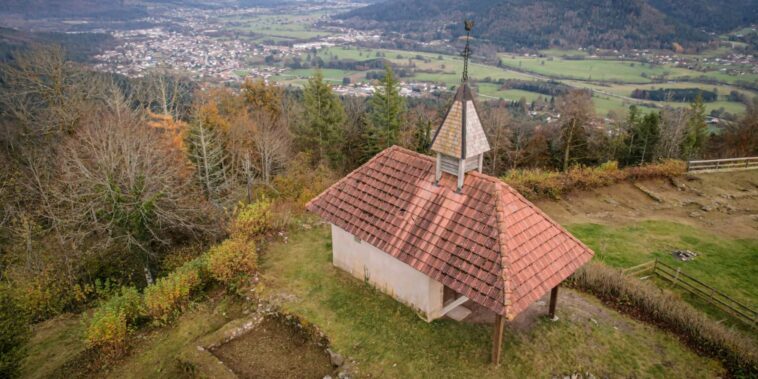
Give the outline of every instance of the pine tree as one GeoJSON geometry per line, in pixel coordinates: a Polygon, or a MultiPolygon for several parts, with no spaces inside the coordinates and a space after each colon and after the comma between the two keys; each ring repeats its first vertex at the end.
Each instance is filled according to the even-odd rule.
{"type": "Polygon", "coordinates": [[[217,202],[226,184],[226,154],[224,150],[220,139],[218,135],[213,129],[208,127],[202,122],[195,121],[191,124],[187,138],[187,143],[189,158],[196,167],[197,179],[203,190],[207,198],[213,202],[217,202]]]}
{"type": "Polygon", "coordinates": [[[642,117],[638,117],[635,110],[634,115],[630,117],[630,121],[634,122],[630,135],[629,142],[629,154],[626,160],[627,164],[637,164],[641,165],[645,163],[649,163],[654,160],[656,148],[660,138],[660,114],[656,112],[652,112],[642,117]]]}
{"type": "Polygon", "coordinates": [[[695,156],[697,156],[706,143],[708,138],[708,134],[707,125],[705,121],[705,109],[702,98],[699,94],[691,105],[690,114],[687,123],[687,129],[682,144],[681,149],[684,159],[690,159],[695,156]]]}
{"type": "Polygon", "coordinates": [[[390,66],[386,64],[385,69],[385,75],[378,90],[371,99],[371,111],[370,115],[371,127],[366,145],[366,155],[371,156],[386,148],[398,143],[402,120],[405,110],[405,106],[403,98],[399,95],[399,85],[390,66]]]}
{"type": "Polygon", "coordinates": [[[328,162],[334,167],[340,164],[340,149],[343,142],[342,132],[346,116],[344,109],[339,99],[332,91],[330,86],[324,82],[322,72],[318,68],[313,76],[308,82],[304,89],[305,122],[302,129],[297,136],[306,151],[309,151],[317,162],[328,162]]]}
{"type": "Polygon", "coordinates": [[[416,123],[416,127],[414,131],[413,138],[414,149],[418,152],[424,154],[429,154],[431,150],[432,129],[432,125],[431,121],[427,118],[423,117],[419,117],[416,123]]]}

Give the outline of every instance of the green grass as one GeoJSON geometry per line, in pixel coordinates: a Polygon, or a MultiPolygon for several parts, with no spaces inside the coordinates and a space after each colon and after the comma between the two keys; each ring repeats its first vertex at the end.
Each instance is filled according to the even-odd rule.
{"type": "MultiPolygon", "coordinates": [[[[176,356],[184,348],[198,338],[214,331],[233,319],[242,316],[241,310],[243,305],[236,301],[226,298],[219,301],[206,301],[197,303],[170,326],[142,331],[132,339],[132,347],[127,355],[122,359],[107,365],[94,376],[99,377],[126,378],[172,378],[185,376],[177,363],[176,356]]],[[[82,368],[88,361],[77,361],[79,354],[85,350],[85,343],[83,337],[83,326],[80,315],[64,315],[37,325],[32,339],[29,344],[29,354],[22,363],[22,378],[40,378],[72,376],[77,377],[82,375],[82,368]]]]}
{"type": "Polygon", "coordinates": [[[755,306],[758,302],[758,288],[755,284],[758,277],[758,239],[746,240],[725,238],[694,227],[673,222],[649,220],[626,226],[613,227],[599,224],[574,224],[567,227],[571,232],[596,252],[596,259],[612,266],[621,267],[628,267],[657,258],[661,261],[674,267],[681,267],[684,272],[749,305],[755,306]],[[682,262],[672,257],[670,252],[675,249],[688,249],[696,252],[700,255],[692,261],[682,262]]]}
{"type": "MultiPolygon", "coordinates": [[[[570,321],[564,316],[559,323],[540,319],[527,333],[506,329],[502,366],[495,368],[489,364],[491,327],[442,320],[426,323],[408,308],[332,266],[329,232],[325,226],[291,235],[287,244],[279,243],[273,245],[263,258],[263,295],[281,299],[284,310],[300,315],[323,330],[337,351],[357,361],[358,376],[418,378],[425,377],[545,377],[589,370],[597,377],[621,377],[634,373],[642,377],[711,377],[719,375],[720,367],[715,361],[699,357],[671,336],[651,326],[630,319],[611,310],[606,310],[610,318],[596,323],[583,317],[578,321],[570,321]],[[622,324],[629,327],[616,328],[622,324]]],[[[596,307],[603,307],[596,299],[579,294],[596,307]]],[[[558,315],[566,316],[559,303],[558,315]]]]}
{"type": "Polygon", "coordinates": [[[71,314],[65,314],[52,319],[35,325],[32,338],[27,345],[27,357],[21,361],[21,377],[26,378],[50,378],[61,367],[85,350],[85,345],[83,340],[84,328],[79,315],[71,314]]]}

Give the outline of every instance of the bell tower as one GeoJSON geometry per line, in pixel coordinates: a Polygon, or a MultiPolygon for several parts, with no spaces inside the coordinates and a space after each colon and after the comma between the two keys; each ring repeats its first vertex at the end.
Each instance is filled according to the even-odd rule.
{"type": "Polygon", "coordinates": [[[442,124],[436,130],[433,138],[431,150],[436,153],[435,184],[438,184],[443,172],[457,177],[456,191],[461,193],[466,173],[473,170],[482,171],[483,156],[490,148],[479,117],[473,93],[468,84],[468,61],[471,53],[470,46],[470,32],[474,25],[473,21],[468,20],[464,22],[466,33],[466,44],[462,54],[464,61],[463,73],[461,83],[456,92],[452,104],[445,117],[442,124]]]}

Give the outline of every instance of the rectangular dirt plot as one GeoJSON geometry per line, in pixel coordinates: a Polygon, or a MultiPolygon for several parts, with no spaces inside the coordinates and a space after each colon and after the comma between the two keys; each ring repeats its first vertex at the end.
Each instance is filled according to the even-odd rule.
{"type": "Polygon", "coordinates": [[[296,326],[279,319],[267,317],[251,331],[210,351],[217,357],[238,376],[242,378],[320,378],[332,374],[333,370],[329,356],[324,347],[320,346],[307,333],[296,326]]]}

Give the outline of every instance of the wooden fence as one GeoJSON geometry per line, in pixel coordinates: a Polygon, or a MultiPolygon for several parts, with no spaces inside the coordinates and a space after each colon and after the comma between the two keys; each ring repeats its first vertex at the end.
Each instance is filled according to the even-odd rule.
{"type": "Polygon", "coordinates": [[[655,259],[645,263],[622,270],[624,274],[633,276],[650,275],[654,275],[671,283],[673,287],[678,287],[700,298],[746,324],[755,328],[758,321],[758,313],[748,306],[737,301],[720,291],[685,273],[679,268],[675,268],[655,259]]]}
{"type": "Polygon", "coordinates": [[[737,170],[758,169],[758,157],[747,157],[743,158],[722,159],[708,160],[703,160],[687,161],[687,172],[701,172],[724,171],[737,170]]]}

